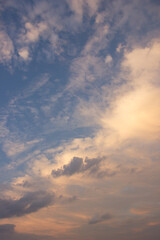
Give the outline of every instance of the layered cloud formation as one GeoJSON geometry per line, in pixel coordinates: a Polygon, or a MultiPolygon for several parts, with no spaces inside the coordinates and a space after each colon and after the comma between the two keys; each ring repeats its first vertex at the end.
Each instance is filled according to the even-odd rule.
{"type": "Polygon", "coordinates": [[[4,240],[36,240],[71,239],[78,240],[117,239],[148,240],[152,239],[159,240],[160,236],[159,179],[159,165],[160,153],[159,149],[160,133],[160,33],[159,29],[160,19],[160,3],[154,0],[137,1],[117,0],[113,1],[93,0],[31,1],[6,0],[0,2],[0,61],[1,83],[0,106],[0,177],[0,237],[4,240]]]}

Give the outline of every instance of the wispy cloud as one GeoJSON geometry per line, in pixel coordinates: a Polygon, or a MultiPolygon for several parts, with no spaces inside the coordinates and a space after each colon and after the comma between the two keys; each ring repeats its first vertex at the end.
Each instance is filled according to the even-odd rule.
{"type": "Polygon", "coordinates": [[[0,226],[0,237],[4,240],[9,240],[7,239],[14,240],[21,239],[28,240],[26,239],[31,240],[38,240],[38,239],[42,240],[46,239],[49,240],[53,239],[53,237],[45,236],[43,236],[31,234],[20,233],[16,231],[16,225],[12,224],[3,224],[1,225],[0,226]]]}
{"type": "Polygon", "coordinates": [[[107,213],[106,214],[98,215],[93,216],[89,221],[89,224],[95,224],[99,223],[112,219],[113,217],[111,214],[107,213]]]}
{"type": "Polygon", "coordinates": [[[8,35],[5,31],[0,31],[0,62],[5,64],[11,61],[12,58],[14,54],[14,48],[13,43],[9,36],[8,35]]]}

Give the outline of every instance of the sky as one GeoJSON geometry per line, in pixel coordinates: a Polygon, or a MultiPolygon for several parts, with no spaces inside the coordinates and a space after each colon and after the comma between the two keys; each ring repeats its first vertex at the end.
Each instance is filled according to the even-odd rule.
{"type": "Polygon", "coordinates": [[[160,192],[159,188],[160,178],[160,78],[160,0],[155,0],[45,0],[0,0],[0,162],[0,240],[106,240],[160,240],[160,192]]]}

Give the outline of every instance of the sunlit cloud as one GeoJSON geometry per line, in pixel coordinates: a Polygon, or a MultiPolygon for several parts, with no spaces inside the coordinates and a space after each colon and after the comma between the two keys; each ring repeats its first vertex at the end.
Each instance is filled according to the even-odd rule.
{"type": "Polygon", "coordinates": [[[159,240],[159,225],[160,221],[159,202],[159,165],[160,153],[159,149],[160,131],[160,86],[159,82],[160,66],[160,34],[159,30],[160,18],[159,14],[160,6],[157,1],[146,0],[145,4],[140,1],[131,2],[119,0],[114,1],[82,0],[44,1],[28,1],[6,0],[0,7],[1,16],[0,45],[0,61],[1,83],[0,106],[0,166],[0,196],[0,237],[4,240],[41,240],[66,239],[81,240],[113,239],[128,240],[128,236],[132,236],[132,240],[152,239],[159,240]]]}

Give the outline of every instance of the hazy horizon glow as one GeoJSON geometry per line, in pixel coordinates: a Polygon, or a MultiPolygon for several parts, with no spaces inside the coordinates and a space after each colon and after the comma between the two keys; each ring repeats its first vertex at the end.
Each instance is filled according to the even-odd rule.
{"type": "Polygon", "coordinates": [[[160,193],[159,189],[160,177],[160,78],[160,2],[156,0],[133,1],[125,0],[52,0],[1,0],[0,5],[0,74],[1,78],[0,101],[0,240],[98,240],[144,240],[160,240],[160,193]]]}

